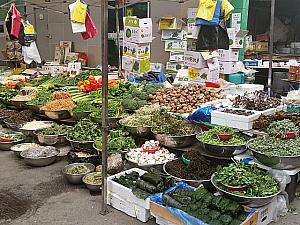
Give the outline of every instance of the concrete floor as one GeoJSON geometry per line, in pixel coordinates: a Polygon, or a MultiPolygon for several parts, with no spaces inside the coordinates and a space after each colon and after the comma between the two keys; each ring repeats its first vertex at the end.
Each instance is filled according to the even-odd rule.
{"type": "MultiPolygon", "coordinates": [[[[8,152],[0,151],[0,225],[99,225],[111,225],[115,224],[130,225],[138,225],[143,223],[109,207],[110,213],[105,216],[100,215],[101,196],[91,195],[89,191],[82,185],[70,185],[62,178],[61,170],[67,163],[64,161],[59,161],[50,166],[39,168],[34,168],[26,166],[22,160],[16,158],[12,152],[8,152]],[[4,199],[9,197],[14,200],[14,205],[7,202],[2,203],[4,199]]],[[[300,215],[295,215],[290,213],[275,224],[282,225],[293,225],[300,224],[300,215]]],[[[300,200],[295,200],[293,206],[300,211],[300,200]]],[[[151,225],[155,224],[155,220],[150,220],[146,225],[151,225]]]]}

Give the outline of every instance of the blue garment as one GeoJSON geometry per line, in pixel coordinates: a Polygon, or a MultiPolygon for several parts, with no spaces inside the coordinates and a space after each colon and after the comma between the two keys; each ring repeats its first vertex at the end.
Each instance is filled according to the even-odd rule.
{"type": "Polygon", "coordinates": [[[222,0],[218,0],[214,14],[213,19],[210,21],[205,20],[203,19],[199,19],[201,18],[196,19],[196,21],[195,25],[198,26],[202,25],[211,26],[217,26],[219,25],[220,9],[221,11],[222,0]]]}

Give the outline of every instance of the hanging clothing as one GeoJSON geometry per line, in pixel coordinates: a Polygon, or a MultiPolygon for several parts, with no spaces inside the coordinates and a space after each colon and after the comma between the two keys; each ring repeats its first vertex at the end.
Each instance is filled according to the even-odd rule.
{"type": "Polygon", "coordinates": [[[38,63],[41,63],[41,58],[36,44],[33,40],[33,42],[31,42],[29,47],[25,46],[22,47],[22,54],[24,57],[24,62],[27,64],[29,64],[33,62],[34,61],[38,63]]]}
{"type": "MultiPolygon", "coordinates": [[[[215,13],[218,1],[219,0],[200,0],[199,2],[198,11],[196,17],[197,18],[202,19],[208,21],[212,21],[214,17],[214,13],[215,13]]],[[[228,20],[230,16],[231,13],[233,12],[234,8],[230,3],[228,0],[222,0],[221,7],[221,11],[224,12],[225,19],[228,20]]]]}
{"type": "Polygon", "coordinates": [[[20,31],[21,25],[21,18],[22,18],[20,13],[17,9],[15,5],[16,4],[12,4],[12,18],[11,16],[12,20],[11,29],[10,34],[16,38],[19,38],[20,31]]]}
{"type": "Polygon", "coordinates": [[[97,34],[98,32],[96,27],[91,18],[89,14],[87,12],[85,25],[86,27],[86,32],[82,33],[82,38],[85,40],[92,38],[94,38],[97,34]]]}
{"type": "MultiPolygon", "coordinates": [[[[71,19],[71,24],[73,33],[81,33],[86,32],[86,27],[85,23],[81,23],[73,22],[71,19]]],[[[74,3],[73,3],[69,5],[70,15],[72,15],[76,6],[77,2],[76,2],[74,3]]]]}
{"type": "Polygon", "coordinates": [[[222,0],[217,0],[217,3],[214,14],[213,19],[210,21],[204,20],[206,19],[197,18],[196,21],[195,25],[197,26],[201,25],[214,26],[218,26],[220,17],[221,8],[222,0]]]}
{"type": "Polygon", "coordinates": [[[74,6],[73,13],[71,15],[71,20],[74,22],[85,24],[86,17],[87,11],[87,4],[83,3],[79,0],[77,0],[75,3],[75,8],[74,6]]]}

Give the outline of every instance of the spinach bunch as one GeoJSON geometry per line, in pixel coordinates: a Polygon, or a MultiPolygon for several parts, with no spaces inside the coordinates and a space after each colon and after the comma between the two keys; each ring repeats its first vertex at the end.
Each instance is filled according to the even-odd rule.
{"type": "Polygon", "coordinates": [[[100,111],[99,107],[94,106],[90,101],[80,101],[76,103],[76,107],[73,109],[71,110],[74,112],[96,112],[94,111],[98,110],[100,111]]]}
{"type": "Polygon", "coordinates": [[[101,137],[101,133],[102,134],[100,126],[99,127],[97,123],[92,122],[90,118],[84,118],[76,123],[76,125],[68,131],[67,137],[72,140],[75,141],[83,142],[84,141],[93,141],[98,138],[101,137]]]}
{"type": "Polygon", "coordinates": [[[234,186],[242,186],[246,185],[247,187],[245,191],[233,191],[232,193],[240,196],[255,197],[264,197],[269,196],[275,194],[279,191],[279,187],[276,181],[272,176],[272,175],[260,169],[258,169],[256,165],[247,166],[241,161],[239,161],[235,164],[231,164],[227,167],[219,168],[215,174],[214,181],[221,189],[223,185],[234,186]]]}
{"type": "Polygon", "coordinates": [[[65,125],[60,125],[54,124],[54,125],[48,128],[43,129],[37,132],[40,134],[45,135],[62,135],[67,134],[67,133],[70,128],[71,127],[69,127],[65,125]]]}

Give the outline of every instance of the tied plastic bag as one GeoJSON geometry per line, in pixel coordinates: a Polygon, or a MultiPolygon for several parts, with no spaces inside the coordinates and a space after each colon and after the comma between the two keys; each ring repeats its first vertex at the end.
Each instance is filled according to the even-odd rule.
{"type": "MultiPolygon", "coordinates": [[[[81,33],[86,32],[86,27],[85,23],[83,23],[73,22],[71,19],[71,24],[73,33],[81,33]]],[[[70,14],[72,15],[76,6],[76,2],[69,5],[70,14]]]]}
{"type": "Polygon", "coordinates": [[[22,47],[22,53],[24,57],[24,60],[26,64],[30,64],[33,60],[34,61],[38,63],[41,63],[41,58],[36,44],[33,40],[33,42],[31,42],[29,47],[25,46],[22,47]]]}
{"type": "Polygon", "coordinates": [[[188,120],[192,122],[194,121],[197,122],[211,122],[211,115],[212,111],[219,109],[213,106],[208,106],[206,107],[200,108],[195,111],[190,115],[188,116],[188,120]]]}

